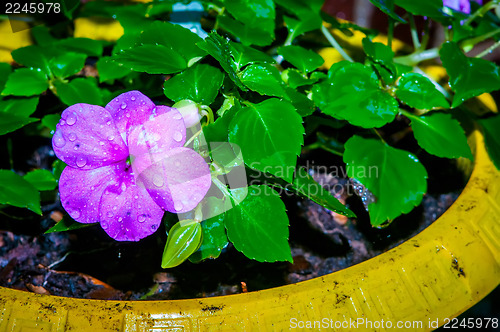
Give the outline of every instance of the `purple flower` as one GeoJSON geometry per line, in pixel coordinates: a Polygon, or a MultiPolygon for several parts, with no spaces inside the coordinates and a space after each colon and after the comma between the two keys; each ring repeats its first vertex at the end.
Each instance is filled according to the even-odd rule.
{"type": "MultiPolygon", "coordinates": [[[[444,6],[467,14],[470,14],[471,7],[470,6],[470,0],[443,0],[443,2],[444,6]]],[[[477,3],[482,4],[482,0],[475,0],[477,3]]]]}
{"type": "Polygon", "coordinates": [[[136,90],[119,95],[104,107],[86,104],[76,104],[69,107],[63,112],[52,141],[55,155],[68,165],[60,177],[59,188],[62,205],[73,219],[82,223],[99,223],[109,236],[119,241],[137,241],[153,233],[159,227],[164,211],[179,213],[190,211],[203,199],[211,184],[211,178],[208,166],[204,159],[193,150],[183,147],[186,139],[186,128],[182,116],[177,109],[164,106],[157,106],[148,98],[136,90]]]}

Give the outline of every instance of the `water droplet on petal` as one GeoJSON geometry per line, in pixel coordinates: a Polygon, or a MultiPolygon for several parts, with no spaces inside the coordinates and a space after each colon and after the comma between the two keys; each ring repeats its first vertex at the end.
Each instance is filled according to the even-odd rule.
{"type": "Polygon", "coordinates": [[[133,101],[137,100],[136,99],[136,97],[132,96],[131,99],[133,101]]]}
{"type": "Polygon", "coordinates": [[[105,144],[103,141],[99,141],[99,145],[102,146],[105,144]]]}
{"type": "Polygon", "coordinates": [[[77,137],[75,133],[71,133],[68,135],[68,139],[71,141],[75,141],[77,137]]]}
{"type": "Polygon", "coordinates": [[[111,125],[112,122],[111,121],[107,121],[107,123],[106,123],[108,126],[111,125]]]}
{"type": "Polygon", "coordinates": [[[79,157],[78,157],[76,161],[76,165],[79,167],[84,167],[87,163],[87,161],[85,157],[81,156],[79,157]]]}
{"type": "Polygon", "coordinates": [[[54,136],[54,145],[59,148],[63,147],[66,143],[66,140],[64,139],[59,131],[56,131],[56,134],[54,136]]]}
{"type": "Polygon", "coordinates": [[[107,139],[111,141],[114,140],[114,136],[112,135],[108,136],[107,139]]]}
{"type": "Polygon", "coordinates": [[[107,212],[106,216],[109,218],[113,217],[113,213],[110,211],[108,212],[107,212]]]}
{"type": "Polygon", "coordinates": [[[118,220],[118,222],[122,222],[123,218],[121,217],[119,217],[118,220]]]}
{"type": "Polygon", "coordinates": [[[100,223],[102,228],[105,229],[109,228],[108,227],[108,223],[103,221],[103,222],[100,223]]]}
{"type": "Polygon", "coordinates": [[[116,211],[117,210],[117,206],[114,206],[113,209],[114,210],[116,211]]]}
{"type": "Polygon", "coordinates": [[[181,132],[175,132],[173,135],[173,139],[178,142],[180,142],[182,140],[183,136],[181,132]]]}
{"type": "Polygon", "coordinates": [[[180,113],[176,113],[173,117],[175,120],[179,120],[182,119],[182,115],[180,113]]]}
{"type": "Polygon", "coordinates": [[[133,197],[135,198],[133,199],[137,199],[136,200],[140,197],[137,195],[133,197]]]}
{"type": "Polygon", "coordinates": [[[175,202],[174,204],[174,208],[177,212],[178,211],[182,210],[183,206],[183,204],[179,202],[175,202]]]}
{"type": "Polygon", "coordinates": [[[128,118],[130,118],[131,114],[130,116],[130,113],[127,113],[126,116],[128,118]]]}
{"type": "Polygon", "coordinates": [[[142,223],[145,222],[146,218],[145,215],[142,214],[138,216],[138,222],[142,223]]]}
{"type": "Polygon", "coordinates": [[[120,107],[123,111],[127,106],[126,103],[122,103],[120,107]]]}
{"type": "Polygon", "coordinates": [[[154,175],[153,181],[154,185],[158,187],[162,187],[164,183],[163,177],[159,174],[155,174],[157,175],[154,175]]]}
{"type": "Polygon", "coordinates": [[[66,123],[67,122],[63,119],[61,119],[59,124],[62,126],[64,126],[66,123]]]}
{"type": "Polygon", "coordinates": [[[125,183],[124,182],[121,184],[121,188],[122,192],[126,191],[127,187],[125,183]]]}
{"type": "Polygon", "coordinates": [[[75,124],[77,119],[76,114],[72,113],[70,113],[67,117],[66,119],[66,123],[71,126],[75,124]]]}
{"type": "Polygon", "coordinates": [[[78,219],[81,215],[80,210],[78,209],[74,209],[76,210],[73,210],[71,214],[69,215],[71,215],[73,219],[78,219]]]}
{"type": "Polygon", "coordinates": [[[79,148],[79,146],[77,143],[74,147],[74,149],[76,152],[79,148]]]}

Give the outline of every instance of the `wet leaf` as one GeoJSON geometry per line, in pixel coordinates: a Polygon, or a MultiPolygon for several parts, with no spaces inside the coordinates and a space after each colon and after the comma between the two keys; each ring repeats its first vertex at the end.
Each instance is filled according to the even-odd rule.
{"type": "Polygon", "coordinates": [[[164,251],[163,253],[161,267],[165,269],[174,267],[179,265],[198,249],[202,240],[202,229],[200,223],[193,220],[182,220],[177,223],[170,229],[164,251]]]}
{"type": "Polygon", "coordinates": [[[284,85],[279,72],[274,66],[267,64],[253,64],[246,67],[244,71],[239,76],[241,80],[248,88],[261,94],[262,95],[268,95],[272,96],[283,97],[285,93],[283,86],[284,85]]]}
{"type": "Polygon", "coordinates": [[[60,232],[79,229],[96,225],[99,223],[81,223],[77,222],[71,218],[69,217],[65,217],[44,233],[45,234],[56,232],[60,232]]]}
{"type": "Polygon", "coordinates": [[[24,179],[34,186],[37,190],[41,191],[52,190],[56,188],[57,182],[53,175],[50,171],[43,169],[38,169],[33,171],[32,171],[23,176],[24,179]]]}
{"type": "Polygon", "coordinates": [[[316,69],[321,66],[324,62],[323,58],[319,55],[311,50],[303,48],[299,46],[290,45],[278,48],[278,54],[282,55],[286,61],[290,62],[294,66],[304,73],[308,73],[316,69]]]}
{"type": "Polygon", "coordinates": [[[49,86],[47,79],[45,74],[39,71],[29,69],[25,68],[21,68],[10,74],[5,85],[2,95],[26,96],[31,96],[40,94],[45,91],[46,91],[49,86]]]}
{"type": "Polygon", "coordinates": [[[415,73],[405,73],[400,79],[397,86],[396,95],[401,101],[410,106],[419,109],[424,109],[429,110],[438,107],[449,108],[450,106],[444,95],[439,91],[429,79],[422,75],[415,73]]]}

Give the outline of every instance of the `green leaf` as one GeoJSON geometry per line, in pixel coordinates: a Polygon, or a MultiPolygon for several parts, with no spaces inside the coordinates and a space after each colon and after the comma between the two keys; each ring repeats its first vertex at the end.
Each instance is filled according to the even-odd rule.
{"type": "Polygon", "coordinates": [[[67,18],[72,19],[73,17],[73,12],[77,9],[80,4],[80,1],[78,0],[66,0],[61,2],[62,11],[67,18]]]}
{"type": "Polygon", "coordinates": [[[243,67],[248,64],[261,63],[275,64],[276,62],[272,57],[265,53],[254,48],[238,43],[230,41],[229,43],[231,48],[231,53],[238,72],[243,67]]]}
{"type": "Polygon", "coordinates": [[[38,119],[11,114],[3,112],[0,112],[0,135],[3,135],[21,128],[30,123],[38,121],[38,119]]]}
{"type": "Polygon", "coordinates": [[[0,63],[0,90],[1,92],[4,88],[9,75],[10,75],[12,70],[10,65],[6,63],[0,63]]]}
{"type": "Polygon", "coordinates": [[[224,4],[227,11],[240,22],[244,22],[248,26],[261,29],[268,32],[273,32],[275,25],[275,6],[273,0],[225,0],[224,4]]]}
{"type": "Polygon", "coordinates": [[[327,190],[314,180],[308,173],[306,169],[302,167],[298,167],[292,183],[292,188],[299,194],[332,211],[350,217],[357,217],[354,213],[344,205],[327,190]]]}
{"type": "Polygon", "coordinates": [[[450,85],[455,94],[452,105],[453,109],[458,106],[468,99],[487,92],[495,91],[500,89],[500,70],[498,66],[491,62],[480,58],[468,58],[460,49],[456,43],[447,42],[442,45],[439,53],[444,66],[450,78],[450,85]]]}
{"type": "Polygon", "coordinates": [[[285,95],[284,86],[280,73],[274,66],[267,64],[253,64],[246,67],[244,71],[239,74],[241,81],[250,89],[257,92],[262,95],[266,95],[282,97],[285,95]]]}
{"type": "Polygon", "coordinates": [[[8,170],[0,170],[0,203],[14,206],[27,208],[32,211],[40,215],[42,215],[40,204],[40,197],[39,193],[34,186],[20,176],[13,172],[8,170]]]}
{"type": "Polygon", "coordinates": [[[99,82],[103,82],[108,80],[112,80],[122,78],[131,73],[131,70],[113,61],[113,57],[102,57],[97,61],[96,66],[99,76],[99,82]]]}
{"type": "Polygon", "coordinates": [[[276,4],[280,5],[286,11],[293,14],[301,19],[304,13],[311,12],[318,13],[323,6],[324,0],[275,0],[276,4]]]}
{"type": "Polygon", "coordinates": [[[289,223],[284,204],[281,200],[277,192],[267,186],[253,186],[248,186],[248,194],[242,202],[226,212],[225,222],[228,238],[233,244],[235,248],[249,258],[264,262],[287,261],[292,262],[292,258],[288,240],[289,233],[288,228],[289,223]]]}
{"type": "Polygon", "coordinates": [[[47,79],[44,73],[26,68],[21,68],[10,74],[1,95],[27,96],[31,96],[40,94],[46,90],[49,86],[47,79]]]}
{"type": "Polygon", "coordinates": [[[381,65],[391,72],[391,73],[396,74],[396,67],[393,61],[394,53],[390,47],[384,44],[376,42],[372,42],[369,38],[364,38],[362,41],[364,51],[367,55],[372,61],[381,65]]]}
{"type": "Polygon", "coordinates": [[[285,89],[286,95],[286,99],[290,101],[300,116],[305,117],[310,115],[314,112],[316,108],[313,101],[308,98],[307,96],[293,88],[287,87],[285,89]]]}
{"type": "Polygon", "coordinates": [[[346,142],[343,159],[347,166],[347,173],[349,177],[356,179],[369,189],[376,198],[376,202],[369,204],[368,209],[372,226],[379,226],[385,222],[393,219],[404,213],[408,213],[420,203],[427,188],[427,173],[425,169],[415,156],[408,152],[391,147],[377,139],[367,139],[355,135],[346,142]]]}
{"type": "Polygon", "coordinates": [[[291,88],[296,89],[297,87],[314,84],[317,80],[310,80],[306,75],[301,73],[297,70],[292,68],[288,68],[290,69],[287,69],[282,73],[283,79],[291,88]]]}
{"type": "Polygon", "coordinates": [[[223,115],[218,117],[215,122],[203,127],[203,131],[205,138],[208,143],[215,142],[228,142],[229,127],[230,123],[233,118],[235,113],[241,110],[241,106],[239,102],[235,101],[234,105],[231,105],[229,109],[225,111],[223,115]]]}
{"type": "Polygon", "coordinates": [[[165,269],[174,267],[179,265],[183,262],[199,248],[202,238],[202,229],[200,223],[193,220],[182,220],[177,223],[170,229],[165,248],[163,253],[161,267],[165,269]]]}
{"type": "Polygon", "coordinates": [[[50,75],[51,71],[50,64],[50,59],[58,55],[58,53],[55,49],[51,48],[44,48],[34,45],[23,47],[12,51],[12,56],[14,60],[18,63],[28,67],[41,69],[45,74],[50,75]]]}
{"type": "Polygon", "coordinates": [[[205,40],[205,41],[197,44],[199,47],[207,52],[219,62],[222,67],[227,73],[229,77],[236,85],[238,87],[244,91],[247,90],[239,78],[237,72],[238,68],[234,60],[231,55],[231,46],[228,41],[220,36],[215,32],[211,32],[205,40]]]}
{"type": "Polygon", "coordinates": [[[60,120],[61,119],[61,115],[59,114],[51,114],[44,116],[41,121],[42,125],[46,126],[47,127],[52,131],[54,131],[56,130],[56,126],[60,120]]]}
{"type": "Polygon", "coordinates": [[[209,105],[214,101],[223,82],[224,76],[220,70],[212,66],[205,64],[196,64],[183,72],[166,81],[164,84],[164,94],[170,99],[176,102],[185,99],[191,100],[204,105],[209,105]]]}
{"type": "Polygon", "coordinates": [[[245,45],[249,45],[266,46],[272,43],[274,39],[274,31],[270,32],[262,29],[258,26],[248,25],[238,21],[226,15],[220,15],[217,19],[218,24],[219,23],[220,27],[227,31],[232,35],[236,37],[245,45]]]}
{"type": "Polygon", "coordinates": [[[229,128],[229,141],[239,145],[246,165],[254,169],[269,173],[291,182],[293,178],[297,157],[300,153],[303,142],[304,129],[302,125],[302,119],[293,106],[288,102],[272,98],[257,104],[252,104],[236,113],[230,123],[229,128]]]}
{"type": "Polygon", "coordinates": [[[188,29],[187,29],[179,25],[164,21],[155,21],[143,30],[140,40],[140,44],[146,44],[162,46],[170,49],[170,51],[175,53],[186,61],[184,62],[189,64],[191,60],[195,58],[200,58],[206,55],[206,52],[196,46],[204,40],[188,29]]]}
{"type": "Polygon", "coordinates": [[[450,106],[444,95],[440,92],[428,78],[420,74],[414,73],[404,73],[399,81],[396,92],[396,96],[404,103],[414,108],[429,110],[438,107],[449,108],[450,106]]]}
{"type": "Polygon", "coordinates": [[[202,201],[203,211],[203,216],[213,216],[201,222],[202,232],[202,241],[200,246],[197,251],[192,254],[188,259],[192,262],[199,262],[206,259],[219,257],[221,252],[228,244],[228,240],[225,229],[224,219],[226,211],[232,208],[232,204],[225,204],[229,202],[212,196],[202,201]]]}
{"type": "Polygon", "coordinates": [[[439,157],[452,158],[464,157],[472,160],[473,158],[466,136],[459,122],[451,117],[451,115],[446,113],[432,112],[422,116],[411,116],[411,125],[416,139],[419,145],[429,153],[439,157]]]}
{"type": "Polygon", "coordinates": [[[313,88],[313,99],[322,112],[337,119],[346,120],[353,125],[359,126],[365,128],[380,127],[392,121],[395,117],[398,111],[398,104],[396,100],[385,92],[380,89],[378,80],[374,72],[368,67],[358,63],[352,63],[340,62],[336,67],[332,66],[329,73],[329,79],[317,85],[313,88]]]}
{"type": "Polygon", "coordinates": [[[131,49],[125,50],[113,56],[113,60],[118,64],[123,66],[128,69],[141,72],[145,72],[151,74],[170,74],[182,71],[187,68],[187,62],[179,53],[163,45],[152,45],[146,44],[144,45],[135,47],[131,49]]]}
{"type": "Polygon", "coordinates": [[[76,53],[84,54],[88,56],[93,56],[100,57],[103,52],[103,41],[86,38],[67,38],[65,39],[61,39],[54,43],[54,46],[57,48],[76,53]]]}
{"type": "Polygon", "coordinates": [[[58,181],[60,177],[62,172],[67,165],[62,161],[58,159],[52,164],[52,173],[54,174],[54,178],[58,179],[56,180],[58,181]]]}
{"type": "Polygon", "coordinates": [[[413,0],[394,0],[394,4],[395,4],[403,8],[407,11],[415,15],[418,15],[432,17],[440,17],[445,15],[442,11],[443,7],[443,0],[421,0],[417,1],[413,0]]]}
{"type": "Polygon", "coordinates": [[[64,52],[53,58],[49,60],[49,66],[51,67],[53,74],[57,77],[65,78],[75,74],[79,72],[84,66],[87,56],[84,54],[75,53],[71,52],[64,52]]]}
{"type": "Polygon", "coordinates": [[[278,54],[282,55],[286,61],[288,61],[302,72],[304,73],[308,73],[316,69],[321,66],[324,62],[323,58],[318,54],[310,50],[297,46],[290,45],[288,46],[280,47],[278,50],[278,54]]]}
{"type": "Polygon", "coordinates": [[[94,79],[90,78],[76,78],[68,83],[64,83],[59,81],[53,82],[57,90],[57,95],[64,104],[69,105],[73,105],[77,103],[85,103],[95,105],[103,105],[104,103],[99,89],[94,79]]]}
{"type": "Polygon", "coordinates": [[[485,142],[486,147],[490,158],[493,162],[497,169],[500,170],[500,116],[496,115],[496,116],[478,120],[479,124],[481,125],[484,136],[485,142]]]}
{"type": "Polygon", "coordinates": [[[50,171],[43,169],[38,169],[27,173],[23,178],[28,182],[34,186],[37,190],[41,191],[52,190],[56,188],[57,182],[53,175],[50,171]]]}
{"type": "Polygon", "coordinates": [[[56,232],[60,232],[74,230],[88,227],[93,226],[99,224],[97,223],[81,223],[77,222],[71,218],[69,217],[65,217],[44,233],[45,234],[56,232]]]}
{"type": "Polygon", "coordinates": [[[393,19],[398,22],[403,23],[407,23],[404,19],[394,12],[394,0],[371,0],[369,1],[373,4],[383,12],[390,16],[393,19]]]}
{"type": "Polygon", "coordinates": [[[0,112],[8,113],[16,116],[23,117],[28,117],[34,113],[38,105],[39,97],[31,97],[29,98],[23,98],[19,99],[15,98],[0,100],[0,112]]]}
{"type": "Polygon", "coordinates": [[[291,41],[295,40],[299,36],[307,32],[315,30],[320,29],[322,24],[322,20],[319,12],[305,12],[299,15],[300,19],[298,20],[288,16],[284,16],[284,20],[289,34],[287,38],[291,41]]]}

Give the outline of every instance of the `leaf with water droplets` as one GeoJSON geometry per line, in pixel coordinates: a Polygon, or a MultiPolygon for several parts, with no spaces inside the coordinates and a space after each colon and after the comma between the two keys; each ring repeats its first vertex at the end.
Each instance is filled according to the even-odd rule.
{"type": "Polygon", "coordinates": [[[484,59],[476,58],[470,58],[463,54],[458,45],[452,42],[447,42],[443,44],[439,53],[444,66],[450,78],[450,85],[455,94],[453,100],[452,107],[454,108],[460,105],[466,100],[484,93],[495,91],[500,89],[500,68],[494,63],[484,59]]]}
{"type": "Polygon", "coordinates": [[[377,200],[368,206],[370,217],[370,221],[373,226],[378,226],[397,217],[403,213],[408,213],[420,203],[427,188],[427,171],[415,156],[406,151],[394,148],[376,139],[367,139],[355,135],[346,142],[343,159],[347,166],[347,172],[348,176],[357,180],[372,192],[377,200]]]}
{"type": "Polygon", "coordinates": [[[200,245],[202,238],[202,229],[200,223],[193,220],[182,220],[177,223],[170,229],[164,251],[162,257],[161,267],[165,269],[174,267],[179,265],[183,262],[193,253],[197,250],[200,245]]]}
{"type": "Polygon", "coordinates": [[[13,73],[9,75],[3,91],[2,90],[2,95],[27,96],[31,96],[40,94],[46,90],[49,86],[47,79],[45,74],[40,71],[38,71],[26,68],[20,68],[13,73]]]}
{"type": "Polygon", "coordinates": [[[86,224],[77,222],[71,218],[69,217],[64,217],[63,219],[44,233],[45,234],[56,232],[60,232],[65,231],[74,230],[91,226],[97,225],[99,223],[94,223],[86,224]]]}
{"type": "Polygon", "coordinates": [[[0,170],[0,203],[20,207],[24,207],[38,214],[42,215],[40,204],[40,197],[39,193],[35,187],[23,178],[12,171],[4,170],[0,170]]]}

